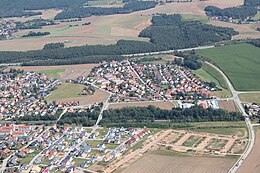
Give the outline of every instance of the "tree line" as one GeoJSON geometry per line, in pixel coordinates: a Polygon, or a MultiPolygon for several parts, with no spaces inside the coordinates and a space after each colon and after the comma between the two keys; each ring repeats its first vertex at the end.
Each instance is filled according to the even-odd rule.
{"type": "Polygon", "coordinates": [[[250,6],[234,7],[222,9],[214,6],[207,6],[205,9],[205,11],[208,16],[212,16],[225,17],[235,19],[246,19],[246,18],[255,16],[257,13],[257,8],[253,6],[250,6]]]}
{"type": "Polygon", "coordinates": [[[113,109],[105,110],[103,114],[103,118],[101,122],[102,125],[107,126],[119,124],[123,125],[122,124],[131,126],[131,124],[136,124],[140,123],[141,125],[147,123],[153,123],[159,120],[163,120],[167,122],[168,121],[172,123],[178,123],[199,122],[203,122],[226,121],[238,121],[245,120],[241,113],[237,112],[228,112],[220,109],[216,110],[210,108],[206,109],[197,106],[186,109],[180,109],[180,108],[169,110],[165,110],[151,106],[145,107],[127,107],[120,109],[113,109]]]}
{"type": "Polygon", "coordinates": [[[69,8],[67,8],[60,13],[56,15],[55,19],[57,20],[73,18],[81,18],[88,17],[94,15],[98,16],[101,15],[121,14],[125,14],[130,13],[137,11],[144,10],[152,8],[153,8],[158,4],[154,1],[130,1],[127,3],[122,7],[103,8],[101,7],[89,7],[77,6],[73,6],[69,8]]]}
{"type": "Polygon", "coordinates": [[[50,34],[50,32],[35,32],[31,31],[27,33],[28,34],[21,36],[24,37],[28,37],[41,36],[45,36],[50,34]]]}

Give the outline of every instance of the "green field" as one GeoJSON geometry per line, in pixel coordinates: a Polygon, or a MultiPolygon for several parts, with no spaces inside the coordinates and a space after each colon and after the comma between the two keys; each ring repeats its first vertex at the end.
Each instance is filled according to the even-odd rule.
{"type": "Polygon", "coordinates": [[[192,147],[198,143],[202,138],[202,137],[197,136],[193,136],[193,135],[189,137],[183,144],[183,146],[190,147],[192,147]]]}
{"type": "Polygon", "coordinates": [[[259,57],[260,53],[260,49],[252,45],[243,43],[245,44],[238,44],[218,47],[209,49],[200,50],[196,51],[201,55],[210,59],[221,68],[231,81],[234,86],[236,90],[249,91],[256,91],[260,90],[260,67],[259,69],[260,59],[259,57]]]}
{"type": "Polygon", "coordinates": [[[248,93],[244,94],[239,94],[239,96],[242,102],[246,102],[253,103],[251,102],[255,103],[260,104],[260,93],[248,93]]]}
{"type": "MultiPolygon", "coordinates": [[[[63,83],[47,97],[46,96],[46,100],[50,102],[51,101],[60,100],[62,99],[77,98],[82,96],[78,95],[83,89],[84,87],[84,85],[76,84],[67,83],[63,83]]],[[[84,97],[83,95],[82,97],[84,97]]]]}
{"type": "Polygon", "coordinates": [[[182,16],[184,20],[191,21],[197,20],[203,22],[201,23],[205,23],[209,22],[209,20],[207,16],[200,15],[194,14],[183,14],[180,16],[182,16]]]}
{"type": "Polygon", "coordinates": [[[61,73],[65,72],[65,69],[51,69],[53,70],[48,70],[38,71],[38,73],[42,73],[50,77],[57,78],[61,77],[60,76],[60,72],[61,73]]]}
{"type": "Polygon", "coordinates": [[[225,80],[222,74],[220,73],[214,68],[207,64],[203,62],[202,63],[203,65],[201,69],[196,70],[192,71],[195,74],[202,80],[208,82],[212,82],[216,83],[217,87],[221,89],[223,91],[218,91],[212,92],[218,97],[222,97],[220,98],[227,97],[231,96],[231,93],[229,89],[228,85],[225,80]]]}

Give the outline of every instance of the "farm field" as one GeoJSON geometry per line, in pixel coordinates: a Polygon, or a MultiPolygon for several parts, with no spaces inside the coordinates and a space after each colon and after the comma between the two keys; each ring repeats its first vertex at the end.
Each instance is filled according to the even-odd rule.
{"type": "Polygon", "coordinates": [[[55,101],[58,102],[66,102],[79,101],[79,105],[84,105],[93,104],[97,102],[103,102],[108,98],[109,94],[105,92],[98,89],[97,88],[95,92],[93,95],[89,95],[81,96],[83,95],[78,95],[82,90],[84,87],[84,85],[67,83],[64,83],[60,86],[49,95],[46,99],[49,102],[55,101]]]}
{"type": "Polygon", "coordinates": [[[237,173],[243,173],[247,172],[254,173],[259,173],[260,171],[260,166],[259,168],[260,160],[260,130],[258,129],[256,133],[256,140],[253,149],[249,155],[243,163],[241,167],[238,169],[237,173]]]}
{"type": "MultiPolygon", "coordinates": [[[[223,8],[237,6],[242,4],[244,0],[232,0],[220,1],[216,0],[204,1],[194,0],[193,2],[187,3],[168,3],[164,5],[159,5],[152,9],[136,12],[129,14],[120,14],[104,16],[94,16],[82,19],[82,21],[74,22],[63,22],[57,25],[42,27],[44,28],[36,31],[49,32],[52,34],[44,37],[30,38],[20,38],[30,30],[19,31],[16,35],[17,39],[4,41],[0,41],[0,50],[12,50],[21,51],[41,49],[43,48],[44,44],[52,42],[64,42],[66,47],[85,45],[106,44],[115,44],[118,40],[123,39],[133,40],[148,41],[148,38],[139,38],[138,36],[140,32],[151,24],[150,20],[151,20],[153,14],[158,13],[176,13],[183,14],[184,19],[191,20],[199,20],[203,22],[209,22],[204,12],[204,7],[211,5],[217,6],[223,8]],[[91,22],[91,25],[86,26],[82,26],[82,24],[87,22],[91,22]],[[70,28],[69,25],[73,25],[70,28]]],[[[24,21],[38,18],[53,19],[56,14],[60,12],[56,10],[41,10],[43,15],[24,18],[11,18],[17,21],[24,21]]],[[[103,7],[123,5],[118,1],[114,2],[106,0],[95,1],[89,1],[90,5],[95,6],[105,6],[103,7]],[[106,5],[112,3],[114,5],[106,5]]],[[[253,28],[248,27],[246,32],[250,34],[251,31],[257,33],[253,28]]]]}
{"type": "Polygon", "coordinates": [[[257,67],[260,62],[259,56],[260,52],[260,49],[252,45],[248,44],[235,44],[237,45],[232,45],[219,47],[203,50],[196,51],[201,55],[210,59],[221,68],[231,81],[234,86],[236,90],[249,91],[256,91],[260,89],[260,69],[257,67]]]}
{"type": "Polygon", "coordinates": [[[126,103],[121,103],[109,104],[109,107],[107,108],[115,109],[119,109],[125,107],[145,107],[151,105],[155,106],[156,107],[160,107],[158,108],[164,109],[171,110],[171,109],[176,107],[177,105],[177,103],[173,103],[169,102],[157,101],[159,102],[142,102],[130,103],[132,102],[126,103]]]}
{"type": "Polygon", "coordinates": [[[83,75],[87,76],[93,67],[98,66],[98,64],[82,64],[78,65],[70,65],[52,66],[12,66],[8,67],[5,71],[7,71],[13,68],[14,69],[21,69],[27,71],[32,71],[44,73],[49,76],[54,77],[65,79],[74,79],[78,77],[79,76],[83,75]]]}
{"type": "Polygon", "coordinates": [[[191,156],[187,157],[176,153],[168,152],[159,152],[157,151],[153,153],[155,154],[147,154],[142,157],[142,158],[130,165],[125,169],[119,172],[122,173],[134,173],[138,172],[147,173],[157,173],[162,171],[160,170],[164,170],[164,173],[171,173],[173,169],[175,173],[180,173],[209,173],[207,172],[214,173],[226,173],[235,161],[234,159],[217,157],[216,158],[197,156],[191,156]]]}
{"type": "Polygon", "coordinates": [[[256,103],[260,104],[260,93],[247,93],[245,94],[239,94],[239,96],[242,102],[256,103]]]}

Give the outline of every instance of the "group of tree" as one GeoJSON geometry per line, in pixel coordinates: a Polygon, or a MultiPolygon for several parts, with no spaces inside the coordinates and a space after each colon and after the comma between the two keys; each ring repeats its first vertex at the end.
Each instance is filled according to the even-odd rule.
{"type": "Polygon", "coordinates": [[[49,21],[50,20],[40,19],[32,19],[34,20],[29,20],[25,22],[18,22],[14,23],[16,24],[16,29],[21,29],[19,30],[28,29],[40,29],[44,26],[53,25],[57,24],[55,22],[51,20],[49,21]]]}
{"type": "Polygon", "coordinates": [[[173,62],[172,60],[172,63],[189,68],[193,70],[196,70],[202,67],[202,63],[199,61],[201,57],[194,51],[178,52],[179,51],[175,52],[174,51],[174,55],[179,57],[183,57],[181,58],[175,58],[173,62]]]}
{"type": "Polygon", "coordinates": [[[260,48],[260,39],[256,39],[254,40],[250,40],[247,42],[255,46],[260,48]]]}
{"type": "Polygon", "coordinates": [[[205,9],[205,11],[208,16],[212,16],[223,17],[235,19],[246,19],[246,18],[255,16],[257,13],[257,8],[253,6],[248,6],[234,7],[222,9],[214,6],[207,6],[205,9]]]}
{"type": "Polygon", "coordinates": [[[60,13],[56,15],[55,19],[57,20],[73,18],[81,18],[88,17],[94,15],[98,16],[101,15],[121,14],[125,14],[130,13],[137,11],[149,9],[154,7],[158,4],[154,1],[130,1],[127,3],[122,7],[113,7],[109,8],[97,7],[92,7],[76,6],[72,6],[68,8],[67,8],[60,13]]]}
{"type": "Polygon", "coordinates": [[[65,44],[64,46],[64,43],[59,42],[57,43],[49,43],[44,45],[43,50],[54,49],[64,48],[65,44]]]}
{"type": "Polygon", "coordinates": [[[140,33],[139,37],[146,37],[150,38],[150,42],[165,48],[169,50],[170,49],[180,49],[184,48],[201,46],[206,44],[210,44],[221,41],[226,40],[230,40],[233,36],[239,33],[230,28],[218,27],[201,23],[200,21],[184,21],[179,14],[167,15],[164,14],[162,15],[153,16],[152,21],[152,25],[147,28],[140,33]]]}
{"type": "Polygon", "coordinates": [[[244,5],[247,6],[256,6],[254,7],[260,6],[260,1],[258,0],[244,0],[244,5]]]}
{"type": "Polygon", "coordinates": [[[245,120],[241,113],[237,112],[228,112],[220,109],[216,110],[210,108],[206,109],[197,106],[186,109],[180,109],[180,108],[169,110],[165,110],[151,106],[145,107],[127,107],[120,109],[113,109],[105,110],[103,114],[103,118],[100,124],[107,126],[119,124],[122,125],[127,125],[136,124],[140,123],[140,125],[146,124],[153,123],[157,121],[164,121],[174,123],[202,122],[226,121],[238,121],[245,120]]]}
{"type": "Polygon", "coordinates": [[[17,17],[28,16],[39,15],[43,14],[41,12],[37,12],[27,11],[28,10],[41,10],[46,9],[59,8],[59,9],[63,8],[67,8],[71,6],[78,6],[83,4],[87,1],[85,0],[73,0],[73,4],[71,1],[72,0],[1,0],[0,3],[0,17],[17,17]]]}
{"type": "Polygon", "coordinates": [[[62,125],[66,124],[70,124],[86,126],[91,126],[95,125],[96,122],[98,118],[100,112],[100,108],[93,110],[95,111],[91,110],[90,109],[82,112],[71,112],[65,113],[62,117],[58,122],[58,124],[62,125]]]}
{"type": "Polygon", "coordinates": [[[45,36],[50,34],[50,32],[35,32],[31,31],[27,34],[22,36],[23,37],[28,37],[41,36],[45,36]]]}

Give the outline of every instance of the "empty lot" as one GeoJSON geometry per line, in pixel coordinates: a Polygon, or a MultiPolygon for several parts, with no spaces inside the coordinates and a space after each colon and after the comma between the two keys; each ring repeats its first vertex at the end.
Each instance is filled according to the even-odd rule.
{"type": "Polygon", "coordinates": [[[171,109],[176,107],[177,105],[177,103],[166,102],[160,101],[156,101],[158,102],[143,102],[129,103],[131,102],[127,103],[117,103],[111,104],[110,103],[109,108],[114,109],[119,109],[125,107],[146,107],[150,105],[152,105],[156,107],[158,107],[162,109],[164,109],[171,110],[171,109]]]}
{"type": "Polygon", "coordinates": [[[238,173],[259,173],[260,171],[260,131],[258,130],[256,134],[256,139],[253,150],[252,150],[250,154],[244,162],[240,168],[237,172],[238,173]]]}
{"type": "Polygon", "coordinates": [[[125,170],[121,171],[121,173],[173,173],[171,172],[178,173],[226,173],[235,161],[234,159],[224,158],[218,157],[214,158],[210,157],[190,156],[177,156],[177,154],[172,156],[167,156],[156,154],[146,154],[146,155],[137,161],[127,167],[125,170]]]}

